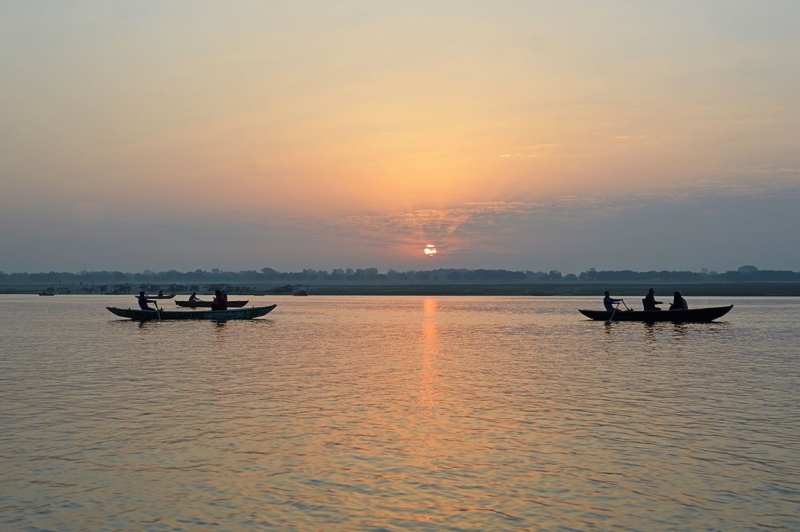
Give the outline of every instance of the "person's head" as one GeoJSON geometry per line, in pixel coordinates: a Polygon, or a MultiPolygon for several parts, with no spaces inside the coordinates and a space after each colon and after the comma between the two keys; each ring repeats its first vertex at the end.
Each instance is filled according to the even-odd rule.
{"type": "Polygon", "coordinates": [[[650,294],[654,294],[654,289],[652,288],[650,288],[648,293],[650,294]]]}
{"type": "Polygon", "coordinates": [[[216,289],[215,291],[215,295],[218,296],[220,296],[222,293],[220,289],[216,289]]]}
{"type": "Polygon", "coordinates": [[[609,291],[605,291],[604,294],[606,296],[610,296],[610,295],[609,291]]]}
{"type": "Polygon", "coordinates": [[[146,295],[145,294],[145,292],[144,291],[140,291],[139,295],[142,296],[146,295]]]}
{"type": "Polygon", "coordinates": [[[196,295],[196,292],[192,292],[192,295],[196,295]]]}
{"type": "Polygon", "coordinates": [[[679,291],[675,291],[674,294],[674,296],[676,299],[681,297],[681,293],[679,291]]]}

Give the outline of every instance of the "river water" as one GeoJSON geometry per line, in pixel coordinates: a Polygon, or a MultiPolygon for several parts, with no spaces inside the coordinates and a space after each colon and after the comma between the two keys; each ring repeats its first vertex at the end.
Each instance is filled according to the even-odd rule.
{"type": "Polygon", "coordinates": [[[131,306],[132,296],[3,296],[0,303],[0,530],[240,530],[293,528],[311,530],[722,530],[773,529],[800,530],[800,298],[691,298],[691,307],[737,304],[719,323],[687,325],[590,322],[577,313],[576,308],[601,308],[601,297],[256,297],[255,304],[279,304],[269,316],[249,322],[130,322],[111,315],[104,306],[131,306]]]}

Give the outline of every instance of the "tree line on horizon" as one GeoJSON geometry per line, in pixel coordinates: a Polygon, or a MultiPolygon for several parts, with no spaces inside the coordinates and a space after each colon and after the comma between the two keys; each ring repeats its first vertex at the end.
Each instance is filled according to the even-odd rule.
{"type": "Polygon", "coordinates": [[[564,275],[558,270],[545,271],[512,271],[500,269],[448,269],[396,271],[392,269],[380,274],[377,268],[320,270],[306,269],[296,272],[281,272],[268,267],[260,270],[225,271],[215,268],[210,271],[198,270],[183,272],[172,270],[157,272],[148,270],[138,273],[129,273],[117,271],[98,271],[31,273],[5,273],[0,270],[0,284],[90,284],[94,283],[125,284],[150,283],[154,284],[239,283],[295,283],[299,282],[362,283],[529,283],[587,282],[596,283],[685,283],[744,282],[800,282],[800,273],[788,270],[762,270],[750,265],[722,273],[704,270],[700,272],[682,271],[645,271],[619,270],[599,271],[592,268],[577,275],[572,273],[564,275]]]}

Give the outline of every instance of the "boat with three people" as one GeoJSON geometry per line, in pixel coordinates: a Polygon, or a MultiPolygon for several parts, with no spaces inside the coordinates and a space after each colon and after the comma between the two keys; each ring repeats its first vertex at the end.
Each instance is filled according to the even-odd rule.
{"type": "Polygon", "coordinates": [[[139,321],[182,320],[213,320],[217,321],[238,320],[248,320],[264,316],[273,310],[277,306],[274,304],[269,306],[243,308],[223,310],[194,310],[190,311],[157,309],[153,310],[147,310],[126,308],[106,307],[110,312],[120,317],[139,321]]]}
{"type": "Polygon", "coordinates": [[[631,309],[625,310],[601,311],[595,310],[577,309],[580,313],[594,321],[623,321],[644,322],[701,323],[710,322],[723,316],[731,310],[734,305],[693,309],[667,310],[661,311],[661,309],[640,311],[631,309]]]}

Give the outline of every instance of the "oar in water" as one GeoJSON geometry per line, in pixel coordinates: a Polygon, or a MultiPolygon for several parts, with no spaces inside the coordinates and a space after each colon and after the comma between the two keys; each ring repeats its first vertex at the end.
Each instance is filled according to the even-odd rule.
{"type": "Polygon", "coordinates": [[[606,322],[607,324],[611,324],[614,316],[619,306],[619,303],[617,303],[612,314],[606,322]]]}

